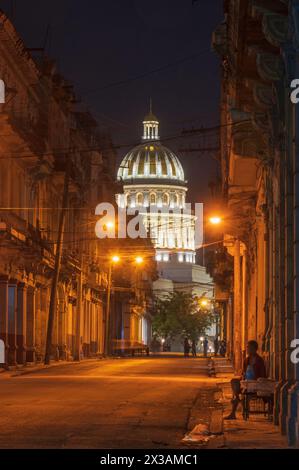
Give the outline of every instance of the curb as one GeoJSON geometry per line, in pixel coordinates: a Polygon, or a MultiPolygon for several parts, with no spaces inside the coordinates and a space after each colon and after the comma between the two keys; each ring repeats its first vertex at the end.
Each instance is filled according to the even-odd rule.
{"type": "MultiPolygon", "coordinates": [[[[24,375],[26,375],[48,369],[53,368],[60,366],[73,365],[78,365],[84,363],[88,363],[86,362],[92,363],[92,362],[96,363],[102,360],[103,359],[96,359],[92,358],[90,359],[86,359],[79,361],[60,361],[54,362],[48,365],[40,364],[33,366],[23,366],[23,368],[12,370],[5,370],[4,368],[3,372],[2,370],[3,376],[5,372],[7,376],[12,377],[16,377],[24,375]]],[[[0,372],[1,374],[1,369],[0,372]]]]}

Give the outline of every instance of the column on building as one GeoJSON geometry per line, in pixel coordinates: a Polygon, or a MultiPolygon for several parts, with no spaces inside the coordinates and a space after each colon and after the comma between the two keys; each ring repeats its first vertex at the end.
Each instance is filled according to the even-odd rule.
{"type": "Polygon", "coordinates": [[[246,354],[246,347],[248,339],[248,290],[247,267],[247,251],[244,245],[242,256],[242,296],[241,303],[242,313],[241,322],[242,320],[241,329],[241,343],[242,359],[242,363],[245,358],[246,354]]]}
{"type": "Polygon", "coordinates": [[[92,355],[96,354],[98,349],[98,345],[97,340],[98,340],[97,335],[97,329],[98,327],[97,322],[98,320],[96,314],[96,306],[93,300],[90,304],[90,319],[91,317],[90,324],[91,333],[90,344],[90,350],[92,355]]]}
{"type": "Polygon", "coordinates": [[[4,355],[5,363],[7,363],[8,341],[8,276],[1,276],[0,279],[0,339],[4,344],[4,355]]]}
{"type": "Polygon", "coordinates": [[[17,364],[26,364],[26,331],[27,313],[26,315],[27,309],[27,284],[23,283],[18,283],[17,290],[17,335],[16,339],[17,347],[17,364]]]}
{"type": "MultiPolygon", "coordinates": [[[[68,328],[67,332],[68,350],[68,357],[71,359],[75,359],[76,355],[76,341],[77,335],[76,337],[77,327],[77,304],[73,303],[69,305],[69,313],[68,328]]],[[[77,301],[78,303],[78,298],[77,301]]]]}
{"type": "Polygon", "coordinates": [[[104,352],[103,348],[104,342],[104,325],[103,310],[103,306],[102,302],[98,302],[95,306],[96,310],[97,322],[97,347],[98,345],[97,352],[99,354],[103,354],[104,352]]]}
{"type": "Polygon", "coordinates": [[[26,362],[33,363],[35,362],[36,358],[35,334],[35,288],[30,286],[27,290],[27,299],[26,332],[26,362]]]}
{"type": "Polygon", "coordinates": [[[89,357],[90,353],[90,301],[86,299],[85,299],[83,303],[83,310],[84,324],[83,345],[83,352],[85,357],[89,357]]]}
{"type": "MultiPolygon", "coordinates": [[[[42,328],[42,307],[43,303],[42,294],[42,289],[38,286],[36,290],[35,301],[35,341],[36,355],[36,359],[37,361],[42,360],[42,337],[43,333],[42,328]]],[[[46,305],[43,306],[46,307],[46,305]]]]}
{"type": "Polygon", "coordinates": [[[10,278],[8,286],[8,365],[12,366],[16,365],[17,361],[17,344],[16,340],[17,324],[17,280],[10,278]]]}
{"type": "Polygon", "coordinates": [[[241,254],[240,241],[236,239],[234,246],[234,333],[233,338],[234,362],[235,368],[238,373],[240,373],[242,366],[241,338],[241,305],[242,298],[241,294],[242,290],[241,285],[241,254]]]}
{"type": "Polygon", "coordinates": [[[37,359],[43,360],[44,354],[45,354],[46,342],[47,327],[49,310],[49,305],[50,299],[49,288],[41,287],[40,290],[40,301],[41,299],[40,307],[41,321],[40,338],[39,343],[40,341],[40,351],[37,351],[37,359]]]}

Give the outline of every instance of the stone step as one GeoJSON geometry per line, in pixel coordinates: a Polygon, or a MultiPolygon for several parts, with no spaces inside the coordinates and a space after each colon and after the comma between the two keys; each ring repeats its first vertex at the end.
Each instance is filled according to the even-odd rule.
{"type": "Polygon", "coordinates": [[[234,369],[233,368],[228,366],[226,367],[218,368],[220,367],[215,366],[215,368],[216,372],[223,373],[227,372],[228,373],[233,373],[234,371],[234,369]]]}

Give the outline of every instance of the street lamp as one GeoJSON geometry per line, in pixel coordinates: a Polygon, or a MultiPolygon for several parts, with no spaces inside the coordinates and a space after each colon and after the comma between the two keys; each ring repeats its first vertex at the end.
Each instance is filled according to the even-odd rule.
{"type": "Polygon", "coordinates": [[[208,301],[207,299],[201,299],[200,304],[202,307],[207,307],[209,302],[208,301]]]}
{"type": "Polygon", "coordinates": [[[109,234],[113,233],[113,232],[115,229],[115,225],[114,221],[110,220],[105,223],[104,222],[102,229],[103,227],[104,232],[108,232],[109,234]]]}
{"type": "Polygon", "coordinates": [[[213,225],[218,225],[222,222],[222,218],[219,216],[213,216],[209,218],[210,223],[213,225]]]}
{"type": "Polygon", "coordinates": [[[112,221],[108,221],[106,225],[107,229],[115,228],[114,227],[114,223],[112,221]]]}
{"type": "Polygon", "coordinates": [[[135,259],[136,264],[140,264],[139,265],[143,263],[144,260],[143,259],[141,256],[137,256],[135,259]]]}

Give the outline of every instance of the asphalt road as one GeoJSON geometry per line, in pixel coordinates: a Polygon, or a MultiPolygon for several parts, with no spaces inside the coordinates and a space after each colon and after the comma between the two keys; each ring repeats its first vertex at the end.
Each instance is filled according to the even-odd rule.
{"type": "Polygon", "coordinates": [[[12,377],[5,373],[0,375],[0,448],[96,448],[103,449],[124,448],[178,448],[183,447],[181,440],[186,433],[192,410],[199,393],[208,392],[209,388],[214,386],[213,380],[207,377],[207,360],[200,358],[196,359],[179,357],[158,356],[152,357],[90,361],[74,364],[59,365],[16,377],[12,377]]]}

